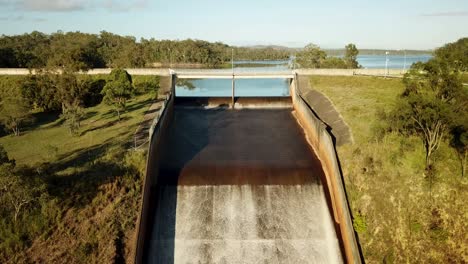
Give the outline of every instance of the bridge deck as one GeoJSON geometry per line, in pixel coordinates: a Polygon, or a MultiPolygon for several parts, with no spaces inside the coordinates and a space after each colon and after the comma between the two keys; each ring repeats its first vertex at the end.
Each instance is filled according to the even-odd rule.
{"type": "Polygon", "coordinates": [[[179,79],[233,79],[231,78],[238,79],[293,79],[294,75],[293,71],[286,70],[278,71],[235,71],[233,72],[229,70],[175,70],[174,72],[179,79]]]}
{"type": "Polygon", "coordinates": [[[158,185],[154,191],[151,236],[145,256],[148,263],[335,263],[341,262],[340,246],[333,225],[321,182],[324,177],[320,162],[305,140],[304,134],[291,113],[291,109],[269,110],[263,109],[247,110],[213,109],[209,110],[176,108],[160,166],[158,185]]]}

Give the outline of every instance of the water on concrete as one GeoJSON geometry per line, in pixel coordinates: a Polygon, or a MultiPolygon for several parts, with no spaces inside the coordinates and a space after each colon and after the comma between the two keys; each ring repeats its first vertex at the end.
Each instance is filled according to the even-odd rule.
{"type": "Polygon", "coordinates": [[[218,110],[176,109],[161,165],[159,182],[154,199],[154,224],[146,254],[147,263],[342,263],[341,255],[337,238],[320,179],[323,175],[319,162],[307,144],[302,131],[291,114],[291,109],[275,110],[218,110]]]}

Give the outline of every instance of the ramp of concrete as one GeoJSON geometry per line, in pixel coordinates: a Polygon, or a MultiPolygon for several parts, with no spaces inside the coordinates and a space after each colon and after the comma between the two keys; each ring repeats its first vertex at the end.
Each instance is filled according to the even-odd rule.
{"type": "MultiPolygon", "coordinates": [[[[298,77],[294,76],[290,84],[290,97],[279,98],[179,98],[169,95],[164,102],[158,120],[154,122],[150,130],[150,147],[144,186],[142,208],[138,226],[138,238],[135,263],[342,263],[361,263],[361,255],[357,244],[333,138],[327,125],[321,120],[300,91],[298,77]]],[[[171,84],[174,92],[176,75],[172,75],[171,84]]]]}
{"type": "Polygon", "coordinates": [[[176,108],[173,121],[163,148],[164,155],[161,160],[158,185],[154,190],[152,221],[151,237],[146,253],[146,263],[340,263],[342,259],[339,243],[321,182],[324,177],[320,162],[305,140],[304,133],[295,120],[291,109],[246,109],[242,110],[220,109],[194,109],[176,108]]]}
{"type": "Polygon", "coordinates": [[[336,109],[330,99],[320,92],[311,88],[310,83],[310,76],[298,76],[298,87],[300,87],[301,93],[305,101],[314,112],[320,120],[328,126],[329,130],[335,138],[337,147],[348,143],[352,143],[353,139],[351,130],[344,120],[340,113],[336,109]]]}

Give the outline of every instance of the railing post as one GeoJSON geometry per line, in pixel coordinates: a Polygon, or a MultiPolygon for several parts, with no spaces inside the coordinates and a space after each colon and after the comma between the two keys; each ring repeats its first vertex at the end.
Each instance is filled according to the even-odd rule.
{"type": "Polygon", "coordinates": [[[234,81],[235,77],[233,72],[232,79],[232,109],[234,109],[235,99],[235,79],[234,81]]]}

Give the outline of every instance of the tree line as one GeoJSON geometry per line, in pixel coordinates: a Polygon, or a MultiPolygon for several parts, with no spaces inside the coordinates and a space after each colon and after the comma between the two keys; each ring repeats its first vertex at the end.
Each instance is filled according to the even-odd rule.
{"type": "Polygon", "coordinates": [[[235,60],[266,60],[289,59],[289,51],[267,47],[258,48],[234,47],[223,43],[189,39],[185,40],[160,40],[143,38],[138,41],[133,36],[122,36],[104,31],[97,34],[92,34],[77,32],[64,32],[60,31],[50,34],[35,31],[26,34],[11,36],[1,35],[0,40],[0,68],[34,68],[57,67],[71,67],[75,70],[86,70],[94,68],[143,67],[151,67],[157,64],[171,64],[176,63],[199,64],[209,67],[217,67],[230,62],[234,50],[235,60]]]}
{"type": "Polygon", "coordinates": [[[38,112],[56,112],[60,113],[65,125],[73,135],[78,135],[80,123],[84,116],[84,108],[93,106],[103,102],[113,106],[119,119],[126,106],[127,100],[136,94],[144,93],[150,90],[155,90],[159,88],[159,76],[138,76],[137,82],[123,69],[118,68],[113,70],[110,75],[105,77],[81,75],[66,69],[60,75],[53,71],[43,70],[39,71],[35,74],[12,80],[6,79],[0,83],[0,124],[14,135],[19,136],[24,126],[34,122],[33,113],[38,112]]]}

